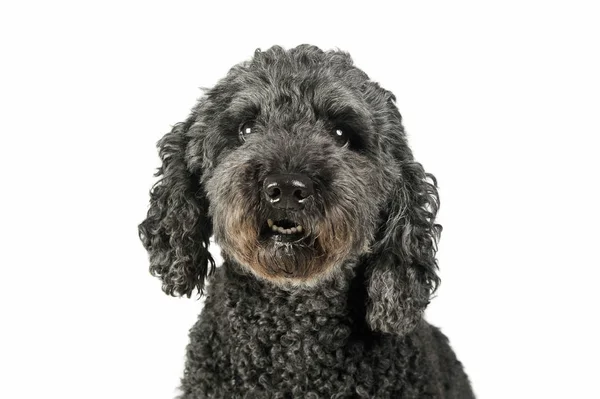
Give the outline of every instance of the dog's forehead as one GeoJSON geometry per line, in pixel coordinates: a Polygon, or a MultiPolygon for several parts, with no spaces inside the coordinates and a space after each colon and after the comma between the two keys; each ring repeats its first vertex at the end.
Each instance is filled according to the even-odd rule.
{"type": "Polygon", "coordinates": [[[236,80],[236,89],[231,98],[228,109],[232,114],[261,114],[266,117],[275,112],[286,112],[298,114],[310,114],[314,116],[332,114],[343,114],[352,113],[366,119],[370,119],[369,108],[361,93],[364,82],[346,80],[342,77],[331,73],[326,66],[313,66],[309,68],[298,68],[285,73],[277,68],[275,74],[272,68],[259,68],[246,70],[239,75],[236,80]]]}
{"type": "Polygon", "coordinates": [[[311,101],[317,105],[324,102],[331,103],[338,101],[349,103],[355,102],[370,80],[365,73],[354,66],[349,55],[342,52],[323,52],[311,46],[310,50],[297,48],[287,51],[280,49],[271,49],[264,52],[258,51],[252,59],[234,66],[222,82],[224,91],[230,91],[235,87],[237,102],[249,101],[258,101],[262,104],[270,102],[311,101]]]}
{"type": "Polygon", "coordinates": [[[330,80],[319,80],[309,76],[307,77],[283,77],[264,82],[251,82],[241,87],[233,97],[230,105],[231,109],[240,109],[255,108],[262,111],[291,107],[305,106],[314,111],[352,108],[357,110],[357,112],[366,111],[366,106],[359,93],[341,83],[330,80]]]}

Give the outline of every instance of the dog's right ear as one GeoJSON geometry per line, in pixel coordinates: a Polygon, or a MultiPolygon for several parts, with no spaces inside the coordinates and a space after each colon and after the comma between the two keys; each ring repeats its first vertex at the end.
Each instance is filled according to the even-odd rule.
{"type": "MultiPolygon", "coordinates": [[[[203,293],[205,279],[214,269],[215,263],[209,252],[209,240],[212,233],[212,222],[207,214],[209,204],[198,174],[190,171],[186,159],[186,151],[190,140],[187,133],[194,123],[197,115],[191,115],[186,122],[178,124],[158,142],[159,154],[163,164],[156,174],[159,179],[150,191],[150,206],[146,218],[139,226],[139,236],[149,255],[151,273],[162,280],[162,289],[170,295],[191,296],[192,290],[197,289],[199,293],[203,293]]],[[[194,157],[203,156],[195,150],[194,157]]]]}

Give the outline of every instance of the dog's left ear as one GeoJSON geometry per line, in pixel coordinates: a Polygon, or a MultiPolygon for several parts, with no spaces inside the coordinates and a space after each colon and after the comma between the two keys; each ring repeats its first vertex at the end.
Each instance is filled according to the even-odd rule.
{"type": "Polygon", "coordinates": [[[206,277],[214,270],[215,264],[209,250],[209,240],[212,233],[212,222],[208,215],[209,203],[201,183],[199,172],[189,169],[187,152],[194,157],[197,165],[202,165],[202,149],[198,142],[190,145],[190,137],[189,132],[193,127],[197,115],[192,114],[185,122],[178,124],[158,142],[159,153],[162,163],[156,175],[161,178],[152,188],[150,195],[150,206],[146,218],[139,226],[139,236],[149,255],[151,273],[161,279],[163,291],[171,295],[185,295],[189,297],[195,288],[202,294],[206,277]]]}
{"type": "Polygon", "coordinates": [[[388,104],[391,109],[393,134],[401,143],[396,149],[396,158],[400,174],[395,180],[395,187],[383,213],[383,221],[379,231],[379,236],[367,265],[367,320],[372,330],[403,335],[411,331],[420,320],[432,294],[439,284],[436,259],[437,243],[442,227],[435,220],[439,205],[439,200],[436,181],[434,176],[425,172],[421,164],[414,161],[412,154],[406,143],[400,115],[393,101],[393,94],[388,104]]]}

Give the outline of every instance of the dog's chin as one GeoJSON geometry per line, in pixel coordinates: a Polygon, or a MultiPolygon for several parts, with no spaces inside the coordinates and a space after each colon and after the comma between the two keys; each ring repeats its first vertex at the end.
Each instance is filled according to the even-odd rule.
{"type": "Polygon", "coordinates": [[[266,220],[255,230],[258,234],[255,238],[254,244],[236,246],[234,253],[239,260],[256,274],[261,277],[278,284],[304,284],[317,278],[325,272],[329,265],[323,262],[327,258],[323,252],[314,229],[307,221],[305,225],[288,218],[275,218],[266,220]]]}
{"type": "MultiPolygon", "coordinates": [[[[229,235],[227,240],[221,241],[223,250],[233,257],[241,265],[245,266],[257,276],[280,285],[312,285],[330,275],[339,265],[350,257],[354,247],[353,237],[345,224],[339,224],[336,230],[326,221],[317,219],[301,218],[295,215],[285,214],[281,215],[271,215],[272,219],[264,219],[256,224],[251,218],[242,220],[242,225],[230,226],[229,231],[234,231],[238,233],[229,235]]],[[[229,220],[240,222],[238,218],[229,220]]]]}

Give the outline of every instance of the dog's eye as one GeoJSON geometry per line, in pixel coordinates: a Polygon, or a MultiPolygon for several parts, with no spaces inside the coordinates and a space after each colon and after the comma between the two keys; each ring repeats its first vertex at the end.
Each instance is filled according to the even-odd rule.
{"type": "Polygon", "coordinates": [[[254,133],[254,125],[255,125],[253,121],[247,121],[242,124],[239,129],[239,135],[241,142],[245,141],[247,135],[254,133]]]}
{"type": "Polygon", "coordinates": [[[340,127],[335,127],[332,132],[333,135],[336,142],[339,146],[346,147],[349,145],[350,138],[349,133],[347,130],[340,127]]]}

